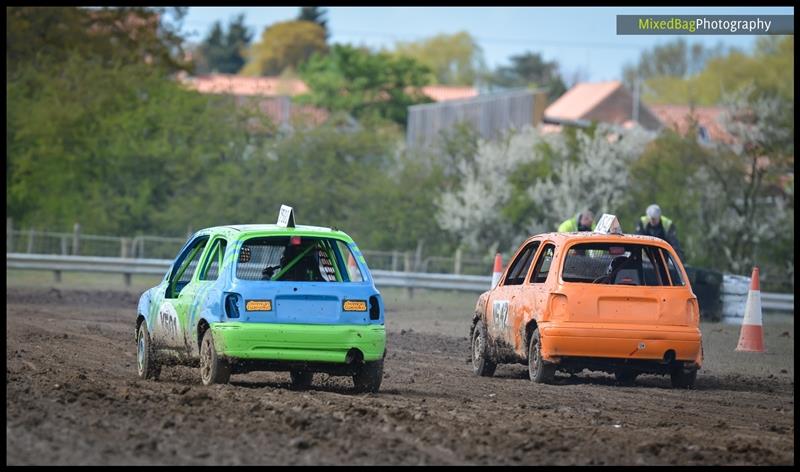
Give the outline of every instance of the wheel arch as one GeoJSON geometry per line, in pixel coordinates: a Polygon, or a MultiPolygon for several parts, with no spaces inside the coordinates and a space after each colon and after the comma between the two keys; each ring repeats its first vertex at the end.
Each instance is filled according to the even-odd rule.
{"type": "Polygon", "coordinates": [[[135,335],[135,340],[138,341],[138,335],[140,328],[143,322],[146,326],[146,320],[145,316],[138,312],[135,324],[135,330],[134,337],[135,335]]]}
{"type": "Polygon", "coordinates": [[[538,328],[538,323],[535,317],[529,320],[525,325],[524,339],[524,343],[525,349],[524,347],[525,356],[527,359],[528,351],[528,347],[530,343],[532,336],[533,332],[538,328]]]}

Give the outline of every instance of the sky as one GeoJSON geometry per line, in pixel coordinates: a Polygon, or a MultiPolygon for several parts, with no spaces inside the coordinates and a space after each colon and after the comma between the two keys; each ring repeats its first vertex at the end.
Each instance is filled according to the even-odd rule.
{"type": "MultiPolygon", "coordinates": [[[[438,34],[466,31],[476,39],[490,68],[508,64],[510,56],[530,51],[540,53],[546,61],[556,60],[560,65],[562,75],[567,83],[573,83],[575,78],[586,81],[619,80],[624,64],[635,64],[643,50],[683,37],[690,43],[698,42],[710,47],[720,43],[750,52],[756,39],[755,35],[679,36],[674,35],[616,36],[616,15],[729,14],[794,14],[794,7],[706,7],[702,8],[674,7],[633,8],[623,7],[328,7],[327,22],[331,43],[351,43],[376,49],[393,47],[396,42],[418,40],[438,34]]],[[[200,42],[215,21],[219,20],[224,26],[239,13],[245,13],[245,22],[254,34],[254,41],[258,40],[264,28],[272,23],[296,18],[300,7],[191,7],[183,21],[183,31],[191,42],[200,42]]]]}

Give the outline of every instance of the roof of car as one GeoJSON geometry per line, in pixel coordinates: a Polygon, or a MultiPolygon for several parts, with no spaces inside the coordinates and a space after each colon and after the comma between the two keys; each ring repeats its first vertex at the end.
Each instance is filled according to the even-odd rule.
{"type": "Polygon", "coordinates": [[[566,242],[571,240],[590,239],[619,239],[627,241],[636,240],[644,242],[660,242],[667,243],[659,238],[651,236],[634,234],[609,234],[592,231],[581,231],[579,232],[556,232],[533,235],[527,239],[539,238],[550,239],[559,242],[566,242]]]}
{"type": "Polygon", "coordinates": [[[330,232],[335,231],[328,227],[304,225],[297,225],[294,227],[285,227],[274,224],[245,224],[243,225],[227,225],[227,227],[240,231],[245,232],[274,231],[282,231],[284,230],[288,232],[295,231],[330,232]]]}
{"type": "Polygon", "coordinates": [[[199,230],[194,234],[224,234],[228,237],[233,237],[237,238],[246,235],[264,233],[275,235],[277,233],[308,235],[317,234],[326,234],[330,236],[351,241],[350,236],[340,230],[327,227],[304,225],[297,225],[294,227],[286,227],[275,224],[243,224],[239,225],[230,225],[210,227],[199,230]]]}

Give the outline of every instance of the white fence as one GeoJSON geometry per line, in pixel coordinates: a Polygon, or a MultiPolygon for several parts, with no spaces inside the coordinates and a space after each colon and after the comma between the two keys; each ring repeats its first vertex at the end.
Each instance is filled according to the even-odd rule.
{"type": "MultiPolygon", "coordinates": [[[[7,269],[47,270],[54,272],[56,281],[60,281],[62,271],[112,273],[122,274],[127,285],[130,285],[132,274],[164,275],[172,263],[172,259],[138,259],[107,257],[95,257],[7,253],[7,269]]],[[[479,293],[488,289],[491,282],[491,275],[484,276],[391,271],[378,269],[371,272],[377,286],[413,289],[429,289],[462,291],[479,293]]],[[[722,292],[723,316],[727,322],[740,322],[750,282],[750,277],[725,275],[722,292]]],[[[794,313],[793,294],[761,293],[763,311],[789,312],[794,313]]]]}
{"type": "MultiPolygon", "coordinates": [[[[11,220],[7,218],[7,253],[19,253],[49,255],[101,257],[105,258],[172,259],[189,238],[150,236],[141,235],[130,237],[83,234],[77,223],[71,233],[41,231],[33,229],[19,230],[12,227],[11,220]]],[[[422,254],[422,247],[418,246],[417,251],[389,251],[361,250],[365,257],[369,260],[370,268],[381,270],[394,271],[480,275],[488,273],[492,269],[493,255],[485,254],[481,256],[464,254],[459,248],[452,256],[426,255],[422,254]]]]}

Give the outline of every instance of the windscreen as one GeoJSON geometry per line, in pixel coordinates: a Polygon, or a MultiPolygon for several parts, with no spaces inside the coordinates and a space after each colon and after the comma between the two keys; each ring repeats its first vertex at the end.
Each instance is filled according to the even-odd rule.
{"type": "Polygon", "coordinates": [[[358,282],[363,280],[362,274],[348,246],[337,239],[297,236],[274,236],[247,239],[241,247],[237,256],[236,277],[243,280],[314,282],[358,282]]]}
{"type": "MultiPolygon", "coordinates": [[[[671,286],[671,280],[668,276],[661,248],[646,245],[634,244],[602,243],[586,243],[575,245],[569,248],[565,258],[562,273],[562,279],[567,282],[640,286],[671,286]]],[[[679,277],[673,277],[672,285],[683,285],[679,277]]]]}

